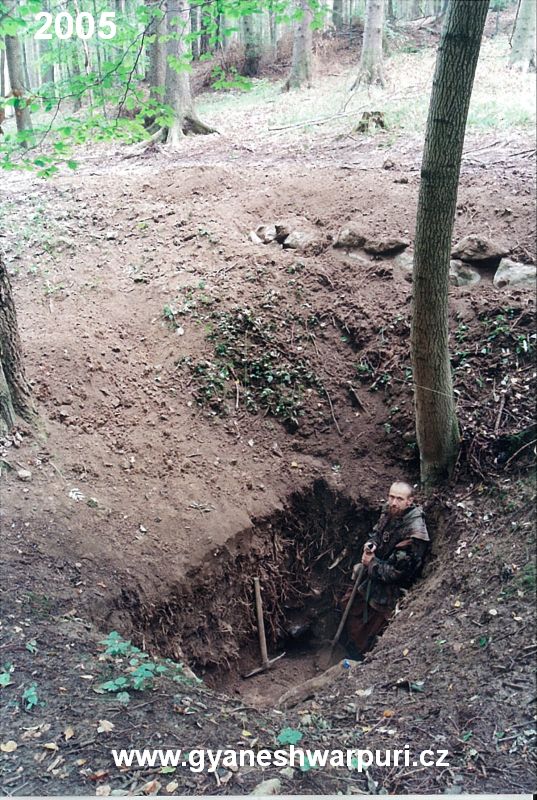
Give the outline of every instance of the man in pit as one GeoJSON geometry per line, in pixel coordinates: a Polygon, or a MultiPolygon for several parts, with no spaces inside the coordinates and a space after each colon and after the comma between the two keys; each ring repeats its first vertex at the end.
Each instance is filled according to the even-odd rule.
{"type": "Polygon", "coordinates": [[[394,611],[402,589],[408,588],[419,574],[428,545],[429,539],[422,508],[414,503],[414,491],[411,485],[403,481],[397,481],[390,487],[387,500],[373,534],[364,546],[361,561],[354,566],[352,577],[354,581],[359,576],[358,590],[346,624],[346,630],[348,637],[347,646],[350,657],[359,657],[373,646],[375,639],[386,627],[394,611]]]}

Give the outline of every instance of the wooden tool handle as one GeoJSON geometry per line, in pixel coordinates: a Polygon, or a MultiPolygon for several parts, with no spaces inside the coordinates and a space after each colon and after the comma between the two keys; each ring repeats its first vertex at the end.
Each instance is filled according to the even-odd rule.
{"type": "Polygon", "coordinates": [[[263,668],[268,668],[269,663],[263,615],[263,611],[259,576],[254,578],[254,584],[256,609],[258,628],[259,642],[263,668]]]}
{"type": "Polygon", "coordinates": [[[331,647],[334,648],[338,641],[344,628],[346,622],[356,595],[359,583],[362,579],[364,570],[364,566],[360,564],[351,594],[348,601],[336,633],[331,643],[331,647]]]}

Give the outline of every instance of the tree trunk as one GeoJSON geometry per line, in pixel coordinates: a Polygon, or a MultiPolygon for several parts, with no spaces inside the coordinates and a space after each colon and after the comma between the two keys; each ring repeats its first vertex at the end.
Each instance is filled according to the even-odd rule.
{"type": "Polygon", "coordinates": [[[312,31],[311,24],[313,17],[313,13],[310,7],[308,0],[297,0],[297,6],[302,12],[301,18],[295,21],[293,44],[292,63],[290,75],[284,85],[283,90],[297,89],[306,86],[310,88],[312,84],[312,31]]]}
{"type": "Polygon", "coordinates": [[[167,19],[167,33],[175,36],[168,41],[167,49],[166,84],[166,103],[172,107],[174,114],[174,119],[166,134],[166,144],[173,147],[178,145],[183,136],[190,134],[207,134],[215,131],[200,121],[195,111],[191,92],[189,68],[190,54],[185,39],[189,31],[190,12],[186,0],[168,0],[166,15],[167,19]],[[173,65],[179,68],[178,72],[173,65]]]}
{"type": "Polygon", "coordinates": [[[200,25],[199,21],[200,15],[200,10],[198,6],[194,5],[190,7],[190,24],[192,37],[191,46],[192,56],[193,60],[198,60],[200,56],[200,43],[199,39],[200,29],[200,25]]]}
{"type": "Polygon", "coordinates": [[[259,74],[260,52],[259,43],[254,19],[253,15],[246,15],[241,18],[244,43],[244,62],[241,74],[248,77],[255,77],[259,74]]]}
{"type": "Polygon", "coordinates": [[[31,392],[24,373],[21,346],[18,330],[16,315],[9,278],[2,259],[0,255],[0,434],[5,435],[15,426],[17,417],[21,417],[30,423],[35,416],[35,411],[31,398],[31,392]]]}
{"type": "Polygon", "coordinates": [[[420,0],[412,0],[411,12],[411,19],[417,19],[421,17],[421,7],[420,0]]]}
{"type": "Polygon", "coordinates": [[[387,18],[388,22],[392,24],[396,22],[396,18],[394,9],[393,0],[387,0],[387,18]]]}
{"type": "Polygon", "coordinates": [[[510,67],[523,72],[527,72],[536,68],[536,7],[535,0],[520,0],[516,22],[511,44],[511,50],[509,60],[510,67]]]}
{"type": "Polygon", "coordinates": [[[411,342],[415,398],[417,439],[420,453],[422,483],[426,486],[436,485],[449,479],[456,461],[459,445],[459,433],[455,409],[448,343],[448,280],[453,226],[465,129],[472,88],[489,0],[451,0],[445,20],[438,52],[426,130],[415,236],[413,317],[411,342]]]}
{"type": "MultiPolygon", "coordinates": [[[[6,36],[5,41],[6,55],[10,85],[12,94],[17,100],[17,104],[14,109],[17,129],[18,133],[24,133],[32,130],[32,125],[30,111],[25,99],[25,92],[22,51],[19,39],[15,36],[6,36]]],[[[23,141],[21,146],[28,147],[27,142],[23,141]]]]}
{"type": "MultiPolygon", "coordinates": [[[[69,64],[72,77],[77,78],[81,75],[80,71],[80,67],[78,57],[78,51],[74,48],[71,53],[70,60],[70,64],[69,64]]],[[[79,90],[79,93],[74,96],[73,101],[73,111],[75,112],[79,111],[82,107],[82,96],[83,92],[79,90]]]]}
{"type": "Polygon", "coordinates": [[[343,0],[333,0],[332,18],[333,26],[337,32],[341,31],[343,27],[343,0]]]}
{"type": "Polygon", "coordinates": [[[385,86],[382,63],[383,59],[382,46],[383,34],[384,0],[367,0],[363,45],[358,75],[351,89],[352,91],[362,82],[369,85],[378,83],[385,86]]]}
{"type": "Polygon", "coordinates": [[[150,44],[148,56],[149,60],[148,73],[147,77],[150,90],[150,97],[155,100],[162,101],[166,79],[166,43],[164,38],[166,34],[166,17],[160,15],[160,4],[154,0],[150,0],[147,5],[152,12],[156,12],[151,22],[150,29],[150,35],[155,37],[154,41],[150,44]]]}

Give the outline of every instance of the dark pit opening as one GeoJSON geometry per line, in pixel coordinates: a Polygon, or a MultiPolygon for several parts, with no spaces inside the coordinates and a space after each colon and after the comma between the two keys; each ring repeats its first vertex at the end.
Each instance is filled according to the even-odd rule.
{"type": "Polygon", "coordinates": [[[341,613],[336,606],[349,586],[352,568],[378,517],[378,509],[356,503],[318,479],[309,490],[292,495],[287,506],[268,517],[256,520],[251,528],[230,538],[223,547],[213,550],[202,566],[193,569],[158,602],[149,602],[135,590],[123,590],[114,614],[116,627],[147,649],[162,656],[184,661],[209,685],[230,694],[237,693],[249,704],[274,705],[282,692],[319,673],[315,657],[336,632],[341,613]],[[254,579],[257,575],[260,581],[269,658],[286,653],[269,671],[247,679],[242,678],[261,664],[254,596],[254,579]]]}

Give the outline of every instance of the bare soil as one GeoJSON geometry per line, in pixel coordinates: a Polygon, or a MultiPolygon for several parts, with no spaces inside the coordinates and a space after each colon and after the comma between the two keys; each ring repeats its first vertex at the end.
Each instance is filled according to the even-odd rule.
{"type": "MultiPolygon", "coordinates": [[[[531,424],[534,390],[534,295],[528,290],[497,290],[488,276],[474,289],[451,288],[452,348],[464,445],[455,485],[426,501],[434,548],[422,579],[404,600],[400,612],[364,663],[292,713],[273,709],[282,691],[315,673],[315,640],[292,646],[287,632],[292,621],[324,617],[347,588],[351,566],[393,478],[417,479],[419,466],[413,432],[409,345],[411,287],[395,260],[336,250],[331,244],[341,224],[358,219],[371,235],[413,238],[421,144],[412,138],[392,144],[382,136],[333,141],[319,130],[302,149],[292,131],[242,138],[247,119],[236,118],[223,134],[186,141],[179,151],[96,148],[80,154],[81,170],[45,183],[27,176],[3,178],[3,247],[10,265],[27,365],[43,421],[38,436],[23,427],[2,450],[3,617],[0,661],[12,682],[0,690],[6,703],[0,740],[19,745],[0,757],[7,794],[169,793],[202,794],[249,793],[262,778],[279,777],[285,793],[530,791],[534,784],[533,591],[532,446],[512,456],[501,451],[506,436],[531,424]],[[111,747],[275,747],[278,733],[288,725],[301,731],[308,747],[442,747],[450,751],[450,768],[372,768],[368,775],[338,769],[295,771],[291,777],[270,769],[221,770],[218,775],[115,769],[109,753],[111,747]],[[188,662],[204,684],[173,680],[174,665],[124,704],[98,687],[129,668],[124,657],[105,656],[102,641],[114,629],[156,658],[188,662]],[[241,675],[258,665],[252,580],[261,576],[271,655],[292,648],[270,673],[244,682],[241,675]],[[315,243],[304,253],[251,242],[249,231],[281,218],[315,232],[315,243]],[[266,399],[268,371],[282,368],[295,375],[295,393],[282,415],[266,399]],[[257,380],[253,364],[263,347],[276,353],[262,379],[257,380]],[[233,372],[219,376],[223,345],[236,348],[233,372]],[[21,467],[33,473],[27,483],[16,476],[21,467]],[[22,698],[35,684],[37,704],[22,698]],[[98,731],[102,719],[114,723],[112,730],[98,731]]],[[[501,141],[493,134],[466,142],[454,238],[477,232],[507,243],[515,259],[535,263],[532,142],[519,133],[501,141]]]]}

